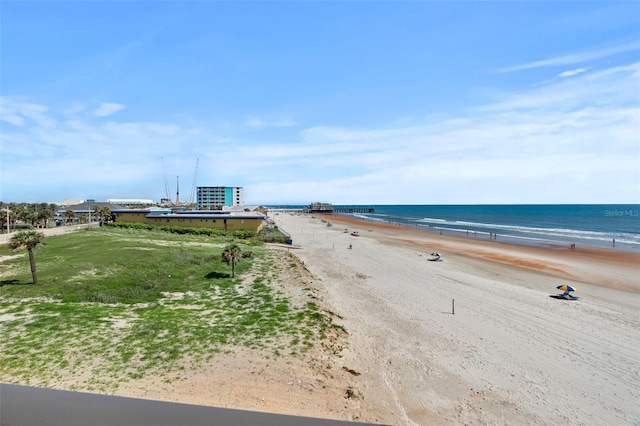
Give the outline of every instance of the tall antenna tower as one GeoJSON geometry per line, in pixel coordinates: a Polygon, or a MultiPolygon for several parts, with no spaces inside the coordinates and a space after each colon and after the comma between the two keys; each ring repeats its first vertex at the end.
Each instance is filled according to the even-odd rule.
{"type": "Polygon", "coordinates": [[[190,197],[189,204],[192,204],[194,199],[194,197],[196,190],[196,186],[198,169],[199,159],[197,159],[196,164],[194,175],[190,197]]]}
{"type": "Polygon", "coordinates": [[[167,176],[165,170],[163,157],[161,157],[163,175],[165,191],[165,198],[169,204],[171,204],[171,200],[168,183],[167,176]]]}
{"type": "Polygon", "coordinates": [[[176,200],[175,205],[178,206],[179,206],[179,176],[177,176],[177,185],[176,200]]]}

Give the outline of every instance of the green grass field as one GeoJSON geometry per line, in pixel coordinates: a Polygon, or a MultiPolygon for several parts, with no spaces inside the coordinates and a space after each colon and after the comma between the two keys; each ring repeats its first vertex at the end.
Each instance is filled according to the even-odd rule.
{"type": "MultiPolygon", "coordinates": [[[[332,322],[332,314],[322,310],[310,299],[295,306],[274,284],[296,258],[283,259],[251,240],[234,241],[254,254],[236,265],[236,279],[231,279],[231,267],[222,261],[221,253],[229,240],[222,238],[170,234],[158,231],[101,228],[45,238],[46,246],[34,249],[40,283],[32,285],[27,254],[0,263],[0,381],[25,384],[46,385],[64,377],[77,377],[77,388],[98,391],[114,390],[122,381],[140,378],[148,374],[163,374],[210,360],[217,352],[230,351],[239,346],[265,350],[272,356],[302,353],[326,337],[329,330],[344,330],[332,322]]],[[[0,256],[12,254],[6,246],[1,246],[0,256]]]]}

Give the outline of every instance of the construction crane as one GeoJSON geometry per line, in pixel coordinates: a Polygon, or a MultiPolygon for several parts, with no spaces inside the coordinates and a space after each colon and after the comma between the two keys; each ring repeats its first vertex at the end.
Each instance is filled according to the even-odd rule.
{"type": "Polygon", "coordinates": [[[167,176],[165,170],[163,157],[161,157],[163,175],[165,191],[165,198],[170,205],[171,203],[171,196],[170,196],[168,183],[167,176]]]}
{"type": "Polygon", "coordinates": [[[197,175],[198,171],[199,158],[197,158],[196,163],[193,180],[190,196],[189,204],[193,204],[194,197],[196,190],[197,175]]]}

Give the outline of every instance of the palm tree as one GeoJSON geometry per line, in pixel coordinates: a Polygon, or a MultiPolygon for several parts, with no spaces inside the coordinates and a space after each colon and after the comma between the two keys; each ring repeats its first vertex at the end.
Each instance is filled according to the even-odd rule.
{"type": "Polygon", "coordinates": [[[19,212],[20,207],[18,204],[14,203],[10,203],[9,206],[9,219],[10,225],[14,230],[16,226],[17,214],[18,210],[19,212]]]}
{"type": "Polygon", "coordinates": [[[8,232],[10,219],[9,218],[10,213],[9,206],[3,204],[3,206],[0,210],[0,222],[1,230],[4,232],[8,232]]]}
{"type": "Polygon", "coordinates": [[[35,226],[38,219],[38,218],[35,212],[29,212],[31,211],[27,212],[27,216],[25,222],[26,224],[27,222],[32,226],[30,227],[34,227],[35,226]]]}
{"type": "Polygon", "coordinates": [[[235,243],[227,246],[222,253],[222,260],[226,263],[231,264],[232,270],[232,278],[236,277],[235,276],[235,268],[237,263],[242,257],[242,251],[240,247],[235,243]]]}
{"type": "Polygon", "coordinates": [[[29,258],[32,276],[33,280],[33,284],[38,284],[38,279],[33,249],[36,247],[46,245],[41,241],[45,237],[42,232],[32,231],[21,231],[14,235],[9,242],[9,247],[15,252],[27,249],[29,254],[29,258]]]}
{"type": "Polygon", "coordinates": [[[28,222],[31,215],[30,213],[27,209],[24,204],[20,204],[18,208],[17,213],[16,215],[19,220],[26,224],[28,222]]]}
{"type": "Polygon", "coordinates": [[[72,224],[75,217],[75,212],[72,210],[66,210],[65,212],[64,210],[63,216],[65,219],[65,223],[71,221],[72,224]]]}
{"type": "Polygon", "coordinates": [[[100,222],[100,225],[107,223],[111,220],[111,210],[108,206],[104,206],[96,210],[96,213],[99,218],[100,222]]]}
{"type": "Polygon", "coordinates": [[[42,208],[38,210],[37,219],[40,225],[44,228],[48,228],[48,222],[53,216],[53,212],[49,209],[47,204],[47,208],[42,208]]]}

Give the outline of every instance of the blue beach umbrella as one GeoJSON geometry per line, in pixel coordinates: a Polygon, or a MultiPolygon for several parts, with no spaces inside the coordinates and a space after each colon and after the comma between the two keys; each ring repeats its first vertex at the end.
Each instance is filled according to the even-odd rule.
{"type": "Polygon", "coordinates": [[[560,285],[556,287],[558,288],[557,289],[564,291],[570,292],[575,291],[575,288],[572,287],[568,285],[560,285]]]}

